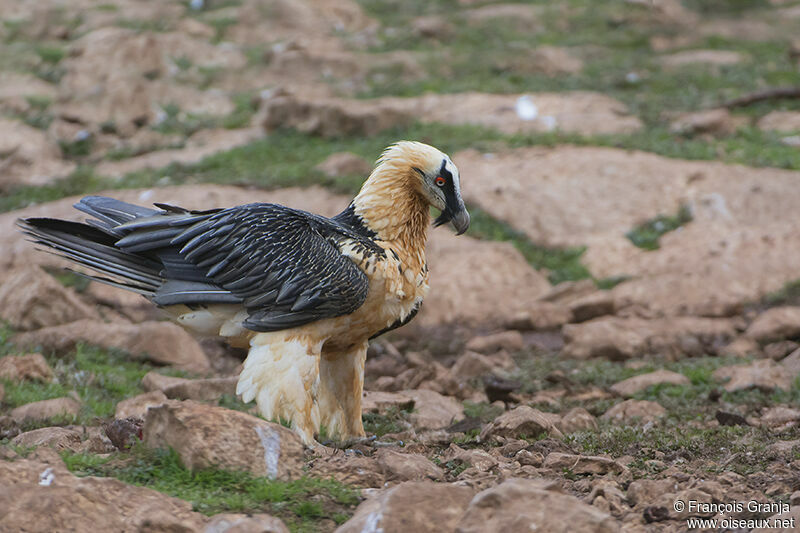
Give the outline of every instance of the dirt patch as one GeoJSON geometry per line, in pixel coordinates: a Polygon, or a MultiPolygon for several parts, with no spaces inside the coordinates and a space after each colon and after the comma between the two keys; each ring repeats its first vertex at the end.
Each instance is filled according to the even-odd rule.
{"type": "Polygon", "coordinates": [[[335,45],[331,38],[336,32],[367,32],[376,30],[377,24],[364,13],[358,3],[352,0],[295,1],[289,0],[270,0],[266,2],[255,0],[248,0],[237,6],[227,8],[222,15],[232,18],[235,22],[225,37],[238,44],[262,44],[266,35],[273,41],[300,37],[307,41],[327,42],[329,46],[335,45]]]}
{"type": "Polygon", "coordinates": [[[465,11],[464,15],[469,23],[476,24],[500,19],[505,21],[509,21],[521,27],[526,26],[530,29],[530,25],[538,22],[541,17],[541,9],[537,6],[507,3],[509,4],[497,4],[487,5],[470,9],[465,11]]]}
{"type": "Polygon", "coordinates": [[[660,58],[662,64],[666,67],[679,67],[692,64],[723,65],[731,65],[739,63],[743,60],[743,56],[739,53],[734,51],[716,50],[688,50],[668,55],[665,55],[660,58]]]}
{"type": "Polygon", "coordinates": [[[502,95],[481,93],[433,94],[411,98],[384,98],[368,100],[352,100],[337,98],[304,98],[297,95],[281,96],[266,101],[262,123],[267,130],[290,126],[306,132],[330,137],[345,134],[365,134],[370,135],[396,125],[408,123],[414,119],[429,123],[470,124],[485,126],[506,133],[526,133],[559,131],[589,135],[598,134],[629,133],[640,129],[642,125],[639,119],[628,114],[624,104],[612,98],[598,93],[581,91],[562,93],[534,93],[526,95],[502,95]]]}
{"type": "Polygon", "coordinates": [[[757,169],[711,162],[680,161],[645,153],[611,149],[562,147],[555,149],[528,148],[488,155],[469,150],[453,156],[462,173],[467,200],[524,232],[534,242],[548,246],[588,246],[583,260],[595,277],[630,276],[634,278],[614,288],[614,296],[659,312],[720,315],[735,311],[736,306],[780,288],[785,283],[797,277],[800,266],[799,242],[797,220],[791,213],[798,200],[800,173],[774,169],[757,169]],[[682,204],[689,207],[693,220],[678,230],[662,235],[658,250],[648,251],[635,247],[625,234],[656,216],[676,213],[682,204]]]}
{"type": "Polygon", "coordinates": [[[638,130],[641,126],[639,119],[628,114],[624,104],[612,98],[598,93],[577,91],[561,93],[533,93],[529,95],[499,95],[479,93],[467,93],[448,95],[428,95],[420,99],[416,114],[424,121],[454,124],[476,124],[493,128],[505,133],[522,133],[552,131],[556,130],[590,135],[597,134],[628,133],[638,130]]]}
{"type": "Polygon", "coordinates": [[[59,85],[59,103],[54,110],[57,115],[71,121],[94,126],[112,124],[116,132],[123,136],[131,135],[136,129],[158,121],[158,109],[169,104],[178,104],[183,111],[213,115],[223,115],[232,111],[232,105],[224,95],[180,84],[175,79],[180,72],[179,64],[192,65],[208,69],[241,67],[246,63],[242,53],[229,47],[215,46],[205,41],[174,33],[137,32],[123,28],[106,27],[89,33],[70,45],[69,56],[62,64],[65,74],[59,85]]]}
{"type": "Polygon", "coordinates": [[[543,74],[549,76],[554,76],[564,74],[575,74],[581,71],[584,65],[583,61],[571,53],[569,49],[551,46],[540,46],[535,49],[526,51],[526,53],[515,54],[498,62],[497,67],[507,69],[515,73],[524,74],[543,74]]]}
{"type": "Polygon", "coordinates": [[[61,151],[57,145],[49,139],[45,133],[38,129],[29,126],[19,121],[0,118],[0,191],[21,185],[42,185],[61,178],[65,177],[75,169],[75,164],[61,159],[61,151]]]}
{"type": "Polygon", "coordinates": [[[757,122],[757,126],[763,130],[771,130],[788,133],[800,131],[800,112],[796,111],[773,111],[764,116],[757,122]]]}
{"type": "Polygon", "coordinates": [[[260,137],[262,133],[260,129],[251,128],[236,130],[218,129],[201,131],[188,138],[184,148],[163,150],[156,151],[118,161],[105,161],[95,166],[95,171],[100,175],[112,177],[121,177],[128,173],[141,170],[161,168],[173,163],[177,163],[189,165],[200,162],[205,157],[243,145],[260,137]]]}
{"type": "Polygon", "coordinates": [[[55,97],[56,91],[53,85],[33,76],[18,73],[4,72],[0,74],[0,103],[4,103],[8,100],[29,96],[37,96],[51,98],[55,97]]]}

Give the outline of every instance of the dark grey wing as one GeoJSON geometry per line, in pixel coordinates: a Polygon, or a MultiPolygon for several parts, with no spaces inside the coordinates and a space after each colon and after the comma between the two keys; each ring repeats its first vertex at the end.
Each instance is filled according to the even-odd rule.
{"type": "Polygon", "coordinates": [[[367,236],[355,231],[343,222],[273,204],[252,204],[223,210],[193,211],[157,203],[158,211],[103,197],[85,197],[75,207],[93,217],[85,224],[45,218],[31,218],[18,221],[20,228],[35,242],[101,275],[84,274],[93,279],[142,294],[158,305],[237,304],[244,305],[250,314],[243,326],[256,331],[271,331],[293,327],[317,320],[351,313],[363,304],[368,290],[368,278],[352,261],[340,253],[338,246],[346,240],[360,253],[381,255],[385,252],[367,236]]]}
{"type": "Polygon", "coordinates": [[[350,237],[329,219],[275,204],[251,204],[207,214],[197,213],[195,223],[187,227],[185,218],[179,219],[181,213],[142,219],[119,227],[127,236],[116,243],[125,251],[155,251],[166,265],[171,262],[174,269],[186,264],[183,270],[188,273],[195,269],[203,274],[203,279],[184,279],[171,284],[169,275],[163,291],[157,291],[152,301],[162,306],[187,301],[202,303],[193,295],[194,289],[208,290],[209,284],[233,296],[250,312],[243,326],[254,331],[273,331],[297,326],[324,318],[335,317],[351,313],[363,304],[368,290],[368,278],[356,265],[339,251],[336,244],[350,237]]]}

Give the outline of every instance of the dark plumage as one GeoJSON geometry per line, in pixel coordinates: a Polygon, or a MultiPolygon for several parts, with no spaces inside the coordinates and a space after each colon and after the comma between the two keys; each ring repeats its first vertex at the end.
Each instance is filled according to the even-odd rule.
{"type": "Polygon", "coordinates": [[[19,226],[39,244],[49,247],[84,265],[109,275],[112,279],[95,276],[91,278],[140,292],[160,306],[232,303],[244,305],[249,314],[242,326],[254,331],[273,331],[301,325],[321,319],[351,313],[363,303],[368,289],[368,278],[355,264],[340,252],[338,247],[345,240],[352,241],[362,253],[382,256],[385,252],[355,227],[348,224],[358,222],[353,214],[346,211],[339,217],[331,219],[275,204],[251,204],[226,209],[201,212],[160,204],[161,210],[148,209],[105,197],[85,197],[75,207],[94,217],[88,224],[68,222],[45,218],[32,218],[19,221],[19,226]]]}

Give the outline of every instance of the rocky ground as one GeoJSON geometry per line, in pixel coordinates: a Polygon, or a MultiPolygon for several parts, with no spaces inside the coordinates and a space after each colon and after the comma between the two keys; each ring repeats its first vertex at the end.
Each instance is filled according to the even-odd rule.
{"type": "Polygon", "coordinates": [[[687,518],[750,519],[738,531],[751,531],[755,520],[800,520],[800,221],[800,98],[769,98],[727,106],[733,99],[777,87],[800,86],[800,3],[792,0],[555,2],[337,0],[73,1],[0,0],[0,292],[0,531],[187,531],[516,531],[536,523],[537,531],[725,531],[724,526],[690,527],[687,518]],[[400,137],[424,140],[449,151],[458,167],[474,225],[458,239],[446,229],[432,231],[428,254],[432,291],[415,322],[374,342],[369,351],[363,418],[371,443],[328,442],[310,451],[284,426],[260,418],[234,395],[243,354],[212,339],[196,339],[167,321],[143,298],[93,283],[63,270],[64,261],[36,251],[12,227],[16,217],[46,215],[80,220],[71,206],[82,194],[100,192],[143,204],[159,201],[199,209],[267,200],[330,215],[342,210],[384,146],[400,137]],[[722,512],[674,506],[688,501],[744,505],[722,512]]]}

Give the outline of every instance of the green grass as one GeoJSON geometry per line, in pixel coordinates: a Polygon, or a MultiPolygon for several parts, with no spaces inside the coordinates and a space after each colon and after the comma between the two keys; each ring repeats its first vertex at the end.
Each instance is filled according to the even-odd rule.
{"type": "Polygon", "coordinates": [[[46,63],[55,64],[59,63],[66,55],[66,51],[62,47],[43,45],[41,45],[36,48],[37,55],[46,63]]]}
{"type": "Polygon", "coordinates": [[[523,233],[492,217],[480,209],[470,206],[469,210],[471,219],[469,235],[484,240],[511,242],[534,268],[547,270],[550,283],[556,284],[565,281],[584,279],[591,277],[590,271],[579,261],[586,248],[572,248],[564,249],[548,248],[537,245],[530,241],[523,233]]]}
{"type": "Polygon", "coordinates": [[[129,454],[118,454],[103,458],[89,454],[62,453],[65,464],[76,475],[110,477],[135,485],[147,487],[192,503],[194,510],[209,515],[225,512],[249,513],[266,512],[282,518],[292,531],[303,532],[319,531],[330,520],[338,524],[351,515],[360,498],[357,490],[336,481],[305,477],[290,481],[278,481],[245,473],[216,469],[189,470],[183,466],[177,453],[172,450],[151,450],[136,444],[129,454]]]}
{"type": "Polygon", "coordinates": [[[127,29],[133,30],[137,32],[167,32],[172,30],[172,24],[169,20],[162,18],[153,20],[120,18],[116,22],[116,26],[127,29]]]}
{"type": "Polygon", "coordinates": [[[94,141],[93,135],[89,134],[84,138],[71,141],[59,141],[58,143],[64,158],[74,160],[80,160],[87,157],[91,152],[94,141]]]}
{"type": "Polygon", "coordinates": [[[485,423],[491,421],[498,416],[503,413],[504,409],[484,402],[478,403],[468,401],[464,401],[464,414],[466,418],[476,418],[485,423]]]}
{"type": "MultiPolygon", "coordinates": [[[[522,392],[533,393],[551,388],[553,384],[547,379],[549,375],[559,374],[570,383],[570,390],[579,390],[589,387],[609,388],[616,383],[634,376],[665,368],[686,376],[690,381],[690,385],[658,385],[636,394],[634,399],[656,401],[669,411],[669,416],[678,421],[686,421],[701,418],[711,420],[719,405],[708,400],[711,390],[720,392],[720,401],[739,405],[756,415],[761,406],[777,403],[794,403],[800,400],[800,382],[788,392],[763,393],[756,390],[728,393],[711,376],[716,369],[723,366],[750,363],[750,359],[711,356],[688,358],[673,362],[656,359],[646,360],[644,365],[635,369],[616,362],[599,359],[580,361],[533,353],[522,353],[516,357],[520,370],[512,376],[522,383],[522,392]]],[[[620,400],[615,398],[580,402],[575,401],[568,394],[557,407],[547,404],[535,405],[542,410],[563,412],[572,407],[582,406],[597,416],[620,400]]]]}
{"type": "Polygon", "coordinates": [[[113,188],[113,182],[94,173],[91,167],[80,167],[69,176],[65,178],[46,185],[38,186],[23,186],[15,188],[0,197],[0,212],[4,212],[30,205],[54,201],[69,196],[96,192],[106,188],[113,188]]]}
{"type": "Polygon", "coordinates": [[[174,64],[182,71],[188,70],[193,66],[192,61],[188,57],[184,56],[179,56],[181,57],[176,57],[172,58],[174,64]]]}
{"type": "Polygon", "coordinates": [[[184,112],[180,108],[177,103],[170,103],[163,106],[165,117],[161,122],[151,128],[160,133],[167,135],[177,135],[186,138],[203,129],[208,129],[215,128],[218,124],[218,118],[208,115],[184,112]]]}
{"type": "MultiPolygon", "coordinates": [[[[408,95],[428,92],[449,93],[473,90],[504,93],[540,91],[596,90],[616,97],[630,106],[635,113],[651,124],[662,121],[661,114],[665,109],[682,110],[695,109],[715,102],[722,98],[754,90],[765,83],[798,82],[800,76],[785,53],[786,41],[778,30],[771,40],[758,42],[712,36],[691,45],[697,48],[713,48],[733,50],[747,55],[751,59],[740,64],[711,69],[699,64],[668,71],[660,67],[657,53],[650,48],[650,38],[654,36],[672,36],[687,31],[678,23],[672,23],[649,8],[621,2],[594,2],[590,0],[571,0],[559,2],[537,2],[535,27],[510,24],[507,19],[491,19],[480,22],[469,22],[454,1],[431,2],[422,7],[416,5],[364,0],[362,4],[368,12],[382,21],[392,31],[382,30],[377,51],[411,49],[424,54],[428,75],[422,79],[404,82],[394,79],[373,78],[372,86],[364,95],[408,95]],[[569,48],[572,53],[585,61],[583,72],[552,77],[508,67],[509,59],[519,58],[522,64],[525,52],[543,45],[554,45],[569,48]],[[420,14],[438,14],[457,28],[468,28],[468,31],[455,31],[451,40],[437,47],[407,30],[396,31],[420,14]],[[630,72],[637,72],[638,82],[625,81],[630,72]]],[[[787,25],[783,34],[790,36],[791,32],[787,25]]]]}
{"type": "Polygon", "coordinates": [[[661,457],[668,462],[676,461],[693,472],[704,471],[711,473],[730,471],[745,475],[763,471],[773,458],[764,452],[767,446],[780,440],[798,439],[800,432],[795,429],[779,438],[768,430],[746,426],[699,427],[685,424],[665,424],[645,429],[637,426],[615,426],[602,424],[600,430],[571,434],[566,437],[567,441],[586,454],[608,454],[614,457],[632,454],[636,459],[633,470],[634,477],[648,477],[651,472],[643,465],[645,461],[661,457]]]}
{"type": "Polygon", "coordinates": [[[720,14],[740,14],[743,12],[764,7],[765,2],[762,0],[684,0],[683,3],[686,7],[702,13],[719,15],[720,14]]]}
{"type": "Polygon", "coordinates": [[[365,413],[362,417],[364,429],[367,434],[373,434],[379,437],[391,433],[400,433],[408,427],[407,417],[410,411],[401,409],[394,407],[388,408],[384,413],[365,413]]]}
{"type": "Polygon", "coordinates": [[[627,233],[626,236],[635,246],[648,250],[655,250],[660,247],[659,242],[660,237],[666,233],[673,231],[692,221],[692,216],[691,211],[688,206],[682,205],[676,214],[671,216],[665,215],[660,215],[638,226],[627,233]]]}
{"type": "Polygon", "coordinates": [[[762,303],[767,306],[773,306],[795,304],[800,302],[800,278],[786,283],[780,290],[769,293],[762,298],[762,303]]]}
{"type": "Polygon", "coordinates": [[[11,117],[20,119],[28,125],[35,128],[43,130],[47,130],[54,118],[52,114],[49,110],[52,101],[49,97],[36,95],[31,95],[24,97],[28,106],[28,110],[9,113],[10,118],[11,117]]]}
{"type": "Polygon", "coordinates": [[[253,406],[253,403],[248,404],[241,401],[239,397],[235,395],[226,395],[221,396],[218,402],[218,405],[225,408],[243,412],[248,412],[248,414],[253,406]]]}
{"type": "Polygon", "coordinates": [[[207,18],[204,22],[211,26],[215,30],[215,34],[211,41],[213,43],[219,43],[224,39],[228,28],[234,25],[239,21],[235,18],[229,17],[216,17],[214,18],[207,18]]]}
{"type": "Polygon", "coordinates": [[[243,128],[249,126],[251,120],[253,116],[258,109],[258,99],[251,93],[245,92],[233,96],[234,109],[229,115],[223,118],[221,124],[224,128],[231,129],[243,128]]]}
{"type": "MultiPolygon", "coordinates": [[[[365,97],[389,95],[399,96],[470,91],[498,93],[560,92],[576,90],[598,91],[618,99],[645,123],[645,130],[634,135],[598,137],[580,142],[645,150],[668,156],[692,159],[715,159],[752,165],[800,169],[800,150],[781,144],[779,134],[763,133],[748,125],[727,138],[682,138],[668,132],[670,113],[704,109],[725,100],[768,86],[800,85],[800,73],[786,52],[788,39],[794,34],[787,22],[779,20],[773,37],[764,41],[709,36],[691,44],[688,48],[722,49],[741,53],[745,60],[738,64],[725,66],[689,65],[672,69],[662,68],[659,54],[649,46],[653,36],[673,37],[687,32],[679,23],[666,20],[655,10],[635,4],[573,0],[558,2],[537,2],[534,27],[516,26],[501,18],[468,23],[463,9],[451,0],[410,3],[361,0],[364,10],[384,23],[375,52],[412,49],[423,56],[422,66],[428,73],[421,79],[402,80],[395,76],[372,76],[369,88],[361,94],[365,97]],[[573,74],[547,76],[514,68],[512,59],[525,64],[525,53],[543,45],[563,46],[585,62],[583,71],[573,74]],[[439,15],[455,27],[469,29],[455,32],[450,40],[435,46],[406,29],[414,17],[427,14],[439,15]]],[[[743,9],[772,23],[770,7],[748,0],[713,2],[714,6],[702,10],[719,22],[720,11],[735,18],[743,9]]],[[[773,109],[798,107],[796,102],[766,102],[738,112],[753,119],[773,109]]]]}
{"type": "MultiPolygon", "coordinates": [[[[741,359],[706,357],[683,360],[666,364],[654,361],[634,371],[617,363],[583,362],[573,371],[562,368],[567,376],[577,383],[604,387],[625,378],[663,368],[681,373],[690,379],[689,385],[657,385],[635,394],[633,399],[655,401],[667,410],[667,415],[652,427],[622,426],[601,421],[598,430],[570,434],[565,439],[586,454],[609,454],[614,457],[630,455],[635,456],[634,477],[646,477],[651,474],[644,462],[651,459],[661,459],[670,462],[677,461],[684,468],[695,471],[699,464],[708,472],[729,470],[745,475],[762,470],[774,458],[764,455],[765,447],[779,440],[790,440],[800,438],[800,429],[794,428],[779,435],[769,430],[746,426],[718,426],[714,421],[717,410],[732,411],[749,416],[760,416],[763,407],[778,405],[796,405],[800,398],[800,380],[796,381],[790,391],[763,392],[757,389],[728,393],[711,377],[714,370],[720,367],[747,362],[741,359]],[[717,401],[710,401],[712,390],[720,396],[717,401]]],[[[621,399],[585,402],[581,405],[598,416],[621,399]]],[[[561,411],[578,404],[567,399],[561,407],[561,411]]]]}
{"type": "MultiPolygon", "coordinates": [[[[26,430],[53,425],[64,425],[69,423],[92,424],[98,420],[113,417],[117,402],[144,392],[139,385],[142,377],[155,367],[146,363],[131,360],[126,353],[116,350],[108,350],[80,344],[74,351],[62,357],[57,357],[44,353],[45,357],[55,374],[52,384],[29,381],[16,382],[0,379],[6,393],[0,405],[0,411],[6,411],[31,402],[61,397],[76,392],[82,403],[82,408],[77,418],[63,418],[40,421],[27,425],[26,430]]],[[[19,350],[9,340],[14,331],[4,327],[0,332],[0,355],[19,354],[19,350]]]]}

